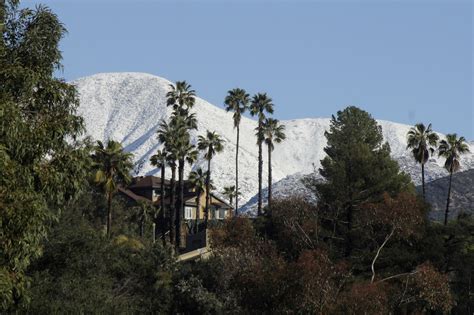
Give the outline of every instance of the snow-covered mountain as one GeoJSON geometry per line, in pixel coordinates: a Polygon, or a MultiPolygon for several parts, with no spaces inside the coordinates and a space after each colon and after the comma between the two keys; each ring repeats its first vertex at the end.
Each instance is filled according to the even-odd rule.
{"type": "MultiPolygon", "coordinates": [[[[80,105],[78,113],[84,117],[88,134],[97,140],[113,139],[122,142],[126,150],[134,153],[136,162],[135,174],[156,174],[157,170],[150,165],[149,159],[160,147],[155,135],[160,120],[169,117],[171,109],[166,106],[166,94],[169,90],[170,81],[153,75],[141,73],[103,73],[79,79],[73,82],[77,87],[80,99],[80,105]]],[[[275,184],[281,192],[288,184],[276,182],[286,178],[287,183],[296,183],[299,176],[311,173],[320,166],[320,161],[324,156],[323,148],[327,144],[323,132],[329,128],[330,119],[326,118],[313,118],[282,121],[286,126],[287,141],[277,146],[273,154],[273,176],[275,184]]],[[[212,177],[217,188],[235,184],[235,131],[233,127],[232,114],[197,97],[194,108],[198,121],[198,131],[193,133],[193,140],[197,142],[197,136],[205,133],[207,129],[218,132],[226,141],[224,152],[215,157],[212,162],[212,177]]],[[[243,116],[241,124],[241,133],[239,173],[239,184],[242,195],[242,204],[252,198],[257,190],[258,181],[257,172],[257,148],[254,133],[256,121],[243,116]]],[[[403,169],[411,175],[416,184],[420,182],[419,166],[414,163],[406,149],[406,134],[411,126],[380,120],[384,136],[391,146],[393,157],[399,161],[403,169]]],[[[438,158],[432,158],[427,166],[427,182],[447,175],[446,171],[442,168],[444,161],[438,158]]],[[[462,161],[464,169],[474,168],[474,153],[463,157],[462,161]]],[[[205,160],[201,157],[194,167],[206,168],[205,160]]],[[[471,152],[474,152],[474,142],[470,142],[471,152]]],[[[267,178],[265,164],[263,178],[267,178]]],[[[276,112],[278,107],[284,105],[276,103],[276,112]]]]}

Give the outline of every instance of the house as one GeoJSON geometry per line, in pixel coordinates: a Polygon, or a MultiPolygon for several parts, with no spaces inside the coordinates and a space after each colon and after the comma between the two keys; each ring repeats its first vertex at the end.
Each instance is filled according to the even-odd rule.
{"type": "MultiPolygon", "coordinates": [[[[207,246],[207,231],[203,231],[202,224],[205,214],[206,192],[202,192],[199,197],[194,188],[189,181],[184,181],[184,209],[181,220],[181,234],[182,244],[180,244],[180,252],[192,251],[207,246]],[[198,197],[200,206],[198,210],[198,197]]],[[[142,176],[133,178],[131,184],[126,187],[120,187],[119,192],[129,203],[134,204],[143,201],[151,202],[155,207],[159,208],[161,204],[161,178],[153,176],[142,176]]],[[[233,216],[233,207],[229,204],[211,192],[210,197],[210,204],[208,216],[208,220],[211,224],[215,221],[220,221],[233,216]]],[[[169,232],[169,214],[166,210],[164,219],[159,222],[156,230],[160,234],[163,230],[169,232]]],[[[171,184],[169,180],[164,180],[165,196],[164,202],[167,209],[170,203],[171,184]]],[[[178,199],[179,189],[177,180],[176,183],[176,200],[178,199]]]]}

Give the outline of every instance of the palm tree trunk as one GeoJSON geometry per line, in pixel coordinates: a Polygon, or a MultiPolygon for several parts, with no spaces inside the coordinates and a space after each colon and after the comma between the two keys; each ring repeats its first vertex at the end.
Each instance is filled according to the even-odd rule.
{"type": "MultiPolygon", "coordinates": [[[[164,246],[166,239],[165,241],[166,235],[166,231],[165,224],[166,220],[165,209],[165,166],[164,161],[161,170],[161,179],[160,186],[161,193],[160,191],[161,197],[160,203],[161,207],[162,215],[161,238],[164,246]]],[[[159,225],[160,224],[155,224],[155,235],[156,233],[156,229],[158,229],[159,225]]]]}
{"type": "Polygon", "coordinates": [[[208,169],[206,177],[206,201],[204,217],[204,225],[206,229],[207,227],[209,213],[210,197],[210,184],[211,168],[210,170],[211,164],[211,159],[209,159],[208,162],[208,169]]]}
{"type": "MultiPolygon", "coordinates": [[[[241,126],[237,125],[237,134],[236,153],[236,188],[235,207],[235,215],[239,214],[238,213],[238,203],[239,189],[238,174],[238,170],[239,162],[238,164],[239,150],[240,131],[240,127],[241,126]]],[[[231,204],[232,206],[232,201],[231,204]]]]}
{"type": "Polygon", "coordinates": [[[184,159],[180,159],[179,161],[178,174],[179,189],[178,202],[178,207],[176,223],[176,245],[178,246],[182,246],[181,241],[181,223],[184,211],[184,178],[183,180],[184,174],[184,159]]]}
{"type": "Polygon", "coordinates": [[[261,134],[262,130],[262,123],[263,122],[259,121],[258,132],[258,142],[259,146],[258,157],[258,207],[257,212],[258,216],[262,216],[262,179],[263,167],[262,146],[261,134]]]}
{"type": "Polygon", "coordinates": [[[169,205],[170,211],[170,216],[169,228],[170,240],[171,244],[175,244],[175,231],[174,226],[176,218],[175,203],[175,188],[176,167],[174,164],[171,168],[172,175],[171,178],[171,183],[170,201],[169,205]]]}
{"type": "Polygon", "coordinates": [[[271,207],[272,199],[272,177],[271,152],[271,148],[269,143],[268,146],[268,187],[268,207],[271,207]]]}
{"type": "Polygon", "coordinates": [[[423,196],[423,200],[425,200],[425,180],[424,167],[424,163],[421,163],[422,171],[422,186],[423,196]]]}
{"type": "Polygon", "coordinates": [[[112,200],[112,193],[108,193],[107,196],[107,231],[106,229],[107,236],[111,237],[110,236],[111,232],[112,216],[111,204],[112,200]]]}
{"type": "Polygon", "coordinates": [[[196,211],[195,229],[195,233],[198,233],[198,228],[200,217],[199,219],[201,204],[201,189],[198,188],[197,194],[196,211]]]}
{"type": "Polygon", "coordinates": [[[451,191],[452,179],[453,172],[451,170],[450,174],[449,181],[448,191],[447,202],[446,208],[444,221],[444,225],[447,225],[449,209],[450,201],[450,195],[451,191]]]}

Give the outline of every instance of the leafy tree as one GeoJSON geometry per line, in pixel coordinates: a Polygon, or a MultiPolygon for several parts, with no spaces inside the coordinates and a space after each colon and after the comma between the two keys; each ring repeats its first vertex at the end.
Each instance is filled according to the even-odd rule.
{"type": "Polygon", "coordinates": [[[96,170],[95,177],[95,181],[102,189],[106,196],[107,202],[107,235],[110,236],[112,223],[112,212],[111,205],[113,196],[118,190],[118,186],[122,183],[128,184],[131,180],[130,173],[133,167],[132,159],[133,155],[124,151],[120,143],[109,139],[106,146],[100,141],[98,141],[92,158],[94,162],[94,167],[96,170]]]}
{"type": "Polygon", "coordinates": [[[444,166],[450,175],[449,180],[448,192],[444,223],[444,225],[447,225],[449,209],[450,201],[452,178],[453,173],[457,171],[461,168],[460,160],[460,155],[469,152],[469,148],[464,137],[458,138],[456,134],[446,134],[446,140],[441,140],[439,146],[439,155],[446,159],[444,166]]]}
{"type": "Polygon", "coordinates": [[[249,93],[248,95],[244,89],[236,88],[235,89],[228,91],[228,95],[226,97],[224,102],[226,106],[226,112],[232,111],[233,113],[234,129],[235,127],[237,132],[236,147],[236,156],[235,160],[236,166],[236,170],[235,189],[237,193],[235,197],[235,209],[236,215],[238,212],[238,195],[239,190],[238,173],[239,161],[238,163],[239,153],[240,127],[240,123],[242,114],[248,109],[250,100],[249,93]]]}
{"type": "Polygon", "coordinates": [[[49,223],[54,220],[83,187],[88,170],[88,146],[75,140],[83,133],[83,121],[76,113],[78,101],[75,88],[53,75],[55,70],[61,68],[61,54],[59,44],[66,30],[55,14],[45,6],[39,6],[35,9],[19,9],[18,1],[1,1],[0,6],[0,221],[0,312],[16,312],[16,308],[23,302],[28,302],[29,277],[24,273],[30,264],[43,253],[41,242],[47,234],[49,223]]]}
{"type": "Polygon", "coordinates": [[[263,122],[263,132],[266,145],[267,143],[268,159],[268,206],[271,207],[272,199],[272,161],[271,156],[272,158],[272,152],[274,149],[274,143],[280,143],[287,138],[284,132],[285,126],[279,123],[278,119],[268,118],[263,122]]]}
{"type": "MultiPolygon", "coordinates": [[[[154,244],[129,236],[121,235],[114,239],[104,238],[101,232],[96,229],[82,213],[89,211],[89,204],[83,202],[91,197],[84,195],[67,210],[58,222],[53,225],[49,239],[44,241],[44,255],[27,270],[33,279],[31,305],[24,309],[28,313],[37,314],[78,313],[100,314],[121,313],[170,313],[172,298],[172,278],[177,267],[168,250],[158,243],[154,244]]],[[[114,224],[122,224],[117,217],[114,224]]],[[[90,204],[101,203],[101,198],[90,204]]]]}
{"type": "Polygon", "coordinates": [[[353,249],[354,228],[361,229],[355,222],[361,203],[380,200],[384,192],[395,195],[402,191],[413,189],[410,178],[399,170],[397,162],[391,159],[389,143],[383,143],[382,129],[368,113],[356,107],[352,106],[337,113],[337,117],[333,116],[331,120],[330,130],[325,133],[327,140],[327,145],[324,150],[327,155],[321,162],[322,167],[319,171],[326,181],[315,185],[320,199],[320,207],[326,214],[324,224],[329,231],[335,235],[329,236],[337,243],[344,239],[344,256],[349,257],[353,249]]]}
{"type": "Polygon", "coordinates": [[[208,166],[206,180],[206,194],[205,217],[204,219],[205,223],[206,228],[207,226],[208,217],[210,202],[211,175],[211,161],[214,156],[218,153],[222,152],[224,148],[223,143],[223,139],[216,133],[208,130],[205,137],[201,135],[198,137],[198,149],[205,152],[204,158],[208,161],[208,166]]]}
{"type": "Polygon", "coordinates": [[[198,227],[199,217],[201,206],[201,197],[202,193],[205,189],[206,185],[206,179],[207,175],[203,172],[202,168],[199,168],[195,170],[190,172],[189,177],[188,177],[191,184],[194,188],[196,192],[196,222],[194,226],[194,232],[197,233],[198,231],[198,227]]]}
{"type": "Polygon", "coordinates": [[[264,121],[266,117],[265,115],[266,113],[273,114],[273,104],[272,99],[268,97],[266,93],[259,93],[253,96],[250,107],[250,115],[258,117],[257,136],[257,143],[259,147],[258,152],[258,177],[259,181],[258,188],[258,206],[257,211],[259,216],[262,215],[262,181],[263,163],[262,148],[264,140],[263,125],[264,121]]]}
{"type": "Polygon", "coordinates": [[[418,232],[419,227],[423,224],[423,218],[424,214],[422,205],[420,205],[415,196],[408,193],[401,193],[393,199],[388,194],[384,194],[384,200],[379,203],[374,203],[363,205],[363,209],[365,220],[367,225],[372,225],[372,229],[376,230],[380,235],[382,230],[385,234],[377,248],[376,253],[372,261],[371,266],[372,273],[371,282],[373,283],[376,275],[375,268],[375,264],[383,248],[391,238],[400,238],[407,239],[418,232]]]}
{"type": "Polygon", "coordinates": [[[425,163],[429,160],[430,155],[432,155],[436,148],[439,137],[436,133],[432,131],[431,124],[426,127],[423,123],[419,123],[411,128],[407,134],[407,149],[411,149],[411,151],[416,162],[421,164],[422,172],[422,184],[423,198],[425,201],[425,172],[424,167],[425,163]]]}

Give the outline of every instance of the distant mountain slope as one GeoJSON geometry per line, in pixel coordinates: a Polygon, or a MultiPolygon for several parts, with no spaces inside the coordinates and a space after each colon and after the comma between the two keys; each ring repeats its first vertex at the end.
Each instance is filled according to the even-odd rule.
{"type": "MultiPolygon", "coordinates": [[[[79,114],[84,117],[88,134],[98,140],[113,139],[122,142],[126,149],[135,154],[137,174],[156,174],[156,170],[149,164],[149,158],[160,146],[156,138],[156,130],[161,119],[169,117],[171,110],[166,107],[166,94],[169,90],[170,81],[153,75],[140,73],[103,73],[79,79],[73,82],[77,87],[80,99],[79,114]]],[[[313,118],[282,121],[286,126],[287,140],[276,147],[273,157],[273,175],[276,182],[290,175],[310,173],[320,166],[320,161],[324,156],[323,148],[327,144],[323,133],[329,128],[330,120],[326,118],[313,118]]],[[[194,141],[208,129],[218,132],[226,141],[225,151],[213,160],[212,176],[216,186],[221,188],[234,183],[235,173],[235,131],[233,127],[232,114],[203,100],[198,97],[194,110],[197,114],[199,130],[192,135],[194,141]]],[[[243,116],[241,124],[240,186],[242,195],[242,205],[256,194],[258,181],[257,172],[257,148],[254,133],[256,121],[243,116]]],[[[403,169],[409,173],[418,184],[420,176],[419,165],[415,164],[406,150],[405,138],[410,126],[386,121],[379,121],[383,129],[384,137],[391,145],[393,157],[399,160],[403,169]]],[[[427,164],[427,179],[431,180],[447,175],[441,159],[434,158],[427,164]]],[[[474,168],[474,155],[471,154],[463,158],[463,164],[466,169],[474,168]]],[[[194,167],[207,168],[202,157],[194,167]]],[[[279,106],[287,106],[287,104],[275,104],[277,114],[279,106]]],[[[264,178],[266,178],[266,165],[264,165],[264,178]]]]}
{"type": "MultiPolygon", "coordinates": [[[[458,214],[462,212],[474,214],[474,169],[473,169],[453,174],[451,196],[449,218],[455,218],[458,214]]],[[[426,195],[427,201],[432,205],[432,209],[430,216],[432,219],[441,221],[444,220],[444,215],[446,207],[448,186],[449,182],[449,176],[429,182],[426,186],[426,195]]]]}

